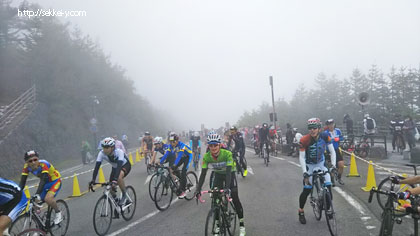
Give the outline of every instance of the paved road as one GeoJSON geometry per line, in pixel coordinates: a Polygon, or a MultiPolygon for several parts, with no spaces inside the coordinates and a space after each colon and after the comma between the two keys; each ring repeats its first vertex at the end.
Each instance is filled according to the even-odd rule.
{"type": "MultiPolygon", "coordinates": [[[[247,150],[247,161],[252,170],[246,179],[239,178],[239,195],[244,208],[247,235],[267,236],[278,235],[329,235],[328,229],[324,216],[319,222],[315,220],[309,203],[305,206],[307,221],[307,225],[301,225],[297,219],[298,198],[302,188],[302,175],[297,158],[282,156],[272,158],[269,167],[263,166],[263,160],[254,156],[251,150],[247,150]]],[[[135,164],[126,180],[127,184],[134,186],[137,194],[137,206],[134,218],[129,222],[119,219],[113,221],[109,235],[188,235],[195,236],[204,234],[204,226],[208,210],[210,209],[210,201],[197,205],[195,201],[178,200],[173,203],[169,209],[163,212],[158,211],[148,194],[148,187],[145,183],[147,179],[147,175],[143,161],[135,164]]],[[[360,189],[366,182],[367,165],[358,161],[358,169],[362,177],[358,178],[345,178],[346,185],[334,188],[334,203],[338,218],[340,235],[378,235],[380,212],[376,200],[371,204],[367,203],[368,194],[360,189]]],[[[67,199],[71,214],[71,221],[69,230],[67,235],[95,235],[92,222],[94,205],[101,194],[102,190],[98,189],[95,193],[88,193],[80,197],[67,199]]],[[[409,235],[412,220],[405,218],[402,225],[397,225],[395,235],[409,235]]],[[[65,198],[71,194],[72,188],[72,178],[64,181],[59,198],[65,198]]],[[[87,184],[91,178],[92,171],[78,176],[82,192],[87,190],[87,184]]],[[[78,173],[92,169],[92,165],[76,168],[78,173]]],[[[109,165],[104,167],[105,176],[108,178],[110,170],[109,165]]],[[[377,172],[377,182],[385,176],[377,172]]],[[[71,176],[68,171],[64,176],[71,176]]],[[[401,167],[392,167],[397,169],[401,167]]]]}

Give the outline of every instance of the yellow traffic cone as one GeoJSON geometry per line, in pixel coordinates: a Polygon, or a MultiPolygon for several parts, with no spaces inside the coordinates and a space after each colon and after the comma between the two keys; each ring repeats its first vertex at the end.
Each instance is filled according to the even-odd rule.
{"type": "Polygon", "coordinates": [[[132,154],[130,151],[129,156],[129,161],[131,165],[133,165],[133,161],[132,154]]]}
{"type": "Polygon", "coordinates": [[[138,149],[136,151],[136,162],[140,162],[140,157],[138,149]]]}
{"type": "Polygon", "coordinates": [[[102,168],[103,167],[100,167],[99,172],[99,180],[98,178],[99,181],[97,182],[102,183],[106,183],[106,182],[102,168]]]}
{"type": "Polygon", "coordinates": [[[353,152],[351,155],[350,168],[349,175],[348,173],[347,177],[360,177],[360,176],[357,169],[356,160],[353,152]]]}
{"type": "Polygon", "coordinates": [[[370,161],[368,169],[367,179],[366,186],[361,189],[367,192],[368,192],[373,188],[377,188],[373,165],[372,166],[372,161],[370,161]]]}
{"type": "Polygon", "coordinates": [[[80,188],[77,176],[78,175],[74,174],[73,179],[73,192],[72,197],[77,197],[82,196],[81,191],[80,193],[80,188]]]}

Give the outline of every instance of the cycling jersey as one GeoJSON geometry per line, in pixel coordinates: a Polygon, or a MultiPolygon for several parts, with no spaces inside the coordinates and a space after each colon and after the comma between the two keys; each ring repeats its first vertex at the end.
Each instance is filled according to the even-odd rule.
{"type": "Polygon", "coordinates": [[[169,147],[171,145],[167,144],[161,144],[163,145],[159,148],[155,147],[154,151],[156,152],[160,152],[163,156],[164,155],[166,151],[169,147]]]}
{"type": "Polygon", "coordinates": [[[244,153],[245,151],[245,146],[243,137],[242,133],[238,132],[234,134],[229,136],[229,138],[227,146],[229,149],[232,141],[232,139],[235,143],[235,151],[240,151],[244,153]]]}
{"type": "Polygon", "coordinates": [[[96,162],[102,163],[103,160],[105,160],[111,164],[112,168],[117,168],[118,161],[122,161],[122,165],[125,165],[128,161],[128,159],[123,150],[116,148],[115,148],[114,152],[109,156],[108,156],[102,151],[99,152],[97,158],[96,162]]]}
{"type": "Polygon", "coordinates": [[[153,137],[151,136],[145,136],[145,138],[144,136],[142,140],[144,145],[144,142],[147,146],[147,149],[150,149],[148,150],[152,149],[153,143],[153,137]]]}
{"type": "Polygon", "coordinates": [[[201,143],[200,136],[192,136],[190,140],[190,145],[193,149],[194,150],[198,147],[202,146],[201,145],[201,143]]]}
{"type": "Polygon", "coordinates": [[[322,131],[319,135],[318,140],[316,140],[309,134],[306,135],[301,138],[299,143],[300,147],[300,151],[305,151],[305,160],[306,164],[316,164],[324,161],[325,157],[324,158],[324,153],[326,149],[328,144],[331,144],[331,138],[327,133],[323,132],[322,131]]]}
{"type": "Polygon", "coordinates": [[[178,140],[178,144],[174,147],[171,145],[169,145],[169,147],[166,151],[163,157],[161,158],[160,163],[163,164],[165,160],[168,156],[172,154],[176,156],[175,163],[176,166],[184,156],[189,158],[190,159],[188,163],[188,165],[192,158],[192,152],[190,147],[179,141],[178,140]]]}
{"type": "Polygon", "coordinates": [[[263,142],[268,141],[269,137],[269,129],[267,128],[261,128],[259,131],[259,138],[260,142],[263,142]]]}
{"type": "Polygon", "coordinates": [[[343,137],[340,129],[336,128],[332,131],[328,130],[328,129],[323,132],[327,133],[331,138],[331,140],[334,147],[334,149],[338,150],[339,146],[339,142],[343,140],[343,137]],[[338,138],[338,141],[336,141],[336,138],[338,138]]]}
{"type": "Polygon", "coordinates": [[[208,152],[204,155],[203,159],[202,168],[204,169],[211,168],[217,173],[222,174],[226,174],[226,169],[227,165],[232,167],[231,172],[235,172],[236,170],[236,165],[234,161],[233,162],[232,153],[229,151],[224,149],[220,149],[220,151],[219,156],[215,160],[212,156],[210,152],[208,152]]]}
{"type": "Polygon", "coordinates": [[[28,203],[28,199],[27,199],[25,194],[21,190],[21,189],[17,184],[12,181],[2,178],[0,178],[0,215],[7,215],[14,222],[18,216],[25,210],[28,203]]]}
{"type": "Polygon", "coordinates": [[[28,176],[29,173],[31,173],[40,178],[43,173],[47,173],[49,178],[48,179],[47,183],[50,182],[54,181],[60,178],[61,177],[60,173],[56,170],[52,164],[45,160],[39,160],[39,167],[36,169],[31,169],[28,164],[29,163],[25,163],[22,173],[23,176],[28,176]]]}
{"type": "Polygon", "coordinates": [[[18,196],[21,189],[17,184],[12,181],[2,178],[0,178],[0,205],[1,207],[13,199],[17,196],[18,196]]]}

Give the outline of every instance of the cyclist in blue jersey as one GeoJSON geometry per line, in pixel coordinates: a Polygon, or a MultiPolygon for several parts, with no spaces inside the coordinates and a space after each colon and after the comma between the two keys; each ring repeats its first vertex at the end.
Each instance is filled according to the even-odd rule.
{"type": "Polygon", "coordinates": [[[338,181],[341,185],[345,185],[341,177],[344,170],[344,163],[343,158],[341,154],[341,152],[339,148],[340,142],[344,139],[342,135],[341,130],[337,128],[335,128],[335,123],[333,119],[328,119],[326,122],[327,129],[325,131],[331,138],[332,142],[336,155],[336,165],[338,169],[338,181]]]}
{"type": "MultiPolygon", "coordinates": [[[[303,181],[304,187],[302,192],[299,198],[299,211],[298,209],[299,220],[301,224],[306,224],[306,221],[304,213],[304,206],[312,188],[311,184],[312,180],[311,174],[313,174],[313,169],[318,168],[324,171],[329,171],[325,166],[325,160],[324,153],[327,147],[330,152],[331,158],[331,162],[334,169],[336,165],[336,154],[333,146],[331,142],[331,137],[326,133],[321,131],[321,122],[319,118],[312,118],[307,121],[309,133],[301,138],[299,144],[300,148],[299,157],[300,162],[303,173],[303,181]]],[[[330,192],[332,198],[331,185],[331,178],[328,173],[324,176],[325,180],[325,184],[328,188],[330,192]]]]}
{"type": "MultiPolygon", "coordinates": [[[[198,151],[198,161],[199,161],[201,150],[201,138],[198,131],[196,131],[192,134],[194,135],[191,135],[189,144],[192,149],[193,153],[194,154],[197,149],[198,151]]],[[[194,155],[193,158],[195,158],[194,155]]]]}
{"type": "Polygon", "coordinates": [[[3,236],[3,232],[8,235],[7,229],[12,222],[16,220],[20,213],[24,211],[27,205],[28,200],[20,187],[13,181],[2,178],[0,178],[0,236],[3,236]]]}
{"type": "Polygon", "coordinates": [[[168,148],[169,150],[169,144],[164,144],[163,142],[163,138],[161,137],[155,137],[154,140],[153,145],[154,143],[154,150],[151,161],[152,165],[159,163],[156,161],[156,157],[158,153],[161,153],[163,156],[168,148]]]}
{"type": "Polygon", "coordinates": [[[189,165],[192,160],[192,151],[190,147],[180,141],[178,135],[172,132],[169,137],[170,145],[166,151],[163,157],[161,158],[160,163],[163,164],[167,158],[173,155],[176,157],[174,164],[171,168],[171,175],[173,170],[176,170],[179,166],[183,165],[180,181],[180,192],[177,193],[179,198],[181,199],[185,197],[186,175],[189,165]]]}

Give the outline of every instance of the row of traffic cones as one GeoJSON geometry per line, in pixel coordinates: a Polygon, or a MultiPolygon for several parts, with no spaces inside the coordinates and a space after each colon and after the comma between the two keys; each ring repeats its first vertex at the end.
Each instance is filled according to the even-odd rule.
{"type": "MultiPolygon", "coordinates": [[[[368,168],[367,179],[365,187],[360,188],[365,192],[369,192],[372,188],[377,188],[376,181],[373,164],[370,160],[368,168]]],[[[349,177],[360,177],[360,176],[357,169],[356,161],[354,153],[351,154],[350,166],[350,170],[348,175],[346,176],[349,177]]],[[[402,185],[401,188],[404,188],[405,186],[406,185],[402,185]]],[[[408,174],[403,174],[404,177],[408,176],[406,175],[408,174]]]]}
{"type": "MultiPolygon", "coordinates": [[[[73,177],[73,193],[71,197],[78,197],[83,195],[83,194],[80,190],[79,182],[76,174],[74,174],[73,177]]],[[[106,181],[102,168],[101,166],[99,170],[98,183],[105,183],[106,181]]],[[[136,152],[136,156],[135,161],[136,163],[141,161],[141,159],[145,156],[139,154],[139,149],[137,149],[136,152]]],[[[134,163],[132,154],[130,151],[129,156],[129,161],[132,166],[134,163]]],[[[29,194],[29,191],[28,192],[29,194]]]]}

